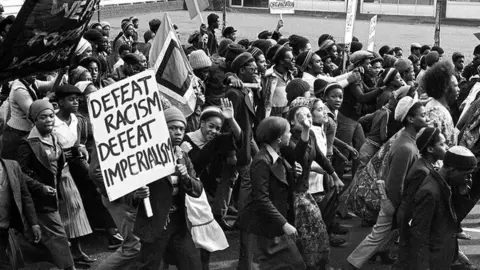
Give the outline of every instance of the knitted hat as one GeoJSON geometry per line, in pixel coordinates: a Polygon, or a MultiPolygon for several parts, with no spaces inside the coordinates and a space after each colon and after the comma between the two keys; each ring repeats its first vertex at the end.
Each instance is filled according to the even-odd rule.
{"type": "Polygon", "coordinates": [[[224,57],[227,49],[228,45],[233,43],[234,42],[230,39],[223,39],[220,43],[218,49],[218,54],[223,57],[224,57]]]}
{"type": "Polygon", "coordinates": [[[37,99],[39,100],[36,100],[30,105],[29,110],[29,118],[34,121],[35,121],[38,116],[42,111],[47,110],[51,110],[53,114],[54,112],[54,108],[52,104],[47,100],[41,99],[37,99]]]}
{"type": "Polygon", "coordinates": [[[463,170],[468,170],[476,168],[477,164],[477,161],[473,153],[468,149],[462,146],[454,146],[449,148],[445,155],[443,162],[445,167],[452,167],[456,169],[463,170]]]}
{"type": "Polygon", "coordinates": [[[314,94],[316,97],[320,97],[323,96],[324,90],[325,92],[326,87],[329,83],[326,81],[322,79],[316,79],[314,82],[314,94]]]}
{"type": "Polygon", "coordinates": [[[439,61],[439,53],[435,51],[431,51],[430,53],[426,55],[425,59],[427,66],[431,67],[432,66],[439,61]]]}
{"type": "Polygon", "coordinates": [[[246,51],[243,47],[237,44],[233,43],[228,45],[226,51],[225,56],[226,62],[230,62],[234,60],[237,56],[246,51]]]}
{"type": "Polygon", "coordinates": [[[167,123],[174,121],[178,121],[183,122],[186,126],[186,119],[182,112],[177,108],[172,106],[172,107],[169,108],[164,110],[165,119],[167,123]]]}
{"type": "Polygon", "coordinates": [[[98,30],[99,29],[93,28],[95,29],[90,29],[84,33],[84,38],[91,43],[95,44],[99,44],[103,42],[103,33],[98,30]]]}
{"type": "Polygon", "coordinates": [[[126,64],[134,65],[136,64],[140,64],[142,60],[140,56],[138,54],[134,53],[129,53],[125,55],[123,59],[126,64]]]}
{"type": "Polygon", "coordinates": [[[353,40],[350,46],[350,52],[353,53],[361,50],[363,47],[362,43],[354,41],[353,40]]]}
{"type": "Polygon", "coordinates": [[[212,62],[210,59],[203,50],[196,50],[191,53],[189,59],[191,66],[194,70],[210,67],[212,66],[212,62]]]}
{"type": "Polygon", "coordinates": [[[273,33],[269,31],[265,30],[263,31],[258,34],[258,38],[261,39],[266,39],[272,36],[273,33]]]}
{"type": "Polygon", "coordinates": [[[287,84],[285,90],[287,94],[287,99],[288,103],[292,102],[295,98],[302,96],[307,92],[310,91],[310,84],[305,81],[301,79],[297,78],[295,78],[287,84]]]}
{"type": "Polygon", "coordinates": [[[90,43],[85,39],[82,37],[79,42],[76,48],[75,53],[76,55],[80,55],[84,52],[89,48],[91,49],[92,48],[90,43]]]}
{"type": "Polygon", "coordinates": [[[256,58],[260,56],[261,55],[263,55],[263,53],[259,48],[255,47],[251,47],[246,51],[250,53],[251,53],[254,58],[256,58]]]}
{"type": "Polygon", "coordinates": [[[254,61],[255,61],[252,55],[248,52],[243,52],[235,58],[231,64],[232,71],[236,72],[242,67],[249,62],[254,61]]]}
{"type": "Polygon", "coordinates": [[[417,100],[409,96],[405,96],[399,101],[395,109],[394,117],[396,121],[402,122],[405,118],[410,110],[417,101],[417,100]]]}
{"type": "Polygon", "coordinates": [[[399,59],[394,65],[395,69],[399,72],[402,73],[406,71],[410,68],[412,67],[412,62],[410,60],[406,59],[399,59]]]}
{"type": "Polygon", "coordinates": [[[122,31],[125,32],[126,32],[126,31],[130,25],[131,26],[133,27],[133,23],[130,21],[123,21],[121,25],[122,31]]]}
{"type": "Polygon", "coordinates": [[[222,111],[219,107],[213,106],[209,106],[205,108],[204,108],[200,115],[200,121],[205,120],[213,116],[221,118],[222,121],[224,121],[224,117],[222,111]]]}
{"type": "Polygon", "coordinates": [[[440,132],[440,130],[436,128],[431,127],[427,127],[422,129],[421,129],[417,136],[416,143],[419,152],[422,152],[430,143],[440,132]]]}
{"type": "Polygon", "coordinates": [[[373,55],[369,52],[365,50],[355,51],[350,57],[350,61],[354,64],[357,64],[367,59],[373,59],[373,55]]]}

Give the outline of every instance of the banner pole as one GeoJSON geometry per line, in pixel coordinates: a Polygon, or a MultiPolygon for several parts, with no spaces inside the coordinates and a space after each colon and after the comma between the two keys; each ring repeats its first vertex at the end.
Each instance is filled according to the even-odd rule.
{"type": "Polygon", "coordinates": [[[153,215],[152,207],[151,206],[150,200],[147,196],[147,198],[144,198],[143,201],[147,217],[152,217],[153,215]]]}
{"type": "Polygon", "coordinates": [[[224,31],[227,26],[226,13],[227,1],[229,0],[223,0],[223,27],[222,32],[224,31]]]}
{"type": "Polygon", "coordinates": [[[282,20],[283,22],[283,17],[282,13],[279,14],[280,20],[282,20]]]}
{"type": "Polygon", "coordinates": [[[201,24],[204,24],[204,21],[201,13],[200,10],[197,0],[193,0],[195,8],[196,11],[200,18],[201,24]]]}

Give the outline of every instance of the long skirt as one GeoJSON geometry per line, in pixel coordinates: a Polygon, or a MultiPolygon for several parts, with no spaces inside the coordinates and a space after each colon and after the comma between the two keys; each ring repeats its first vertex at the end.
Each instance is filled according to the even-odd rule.
{"type": "Polygon", "coordinates": [[[330,250],[329,239],[327,229],[322,217],[320,209],[311,194],[305,192],[303,193],[294,193],[295,226],[298,232],[297,245],[305,263],[308,268],[314,268],[328,263],[330,250]]]}
{"type": "Polygon", "coordinates": [[[59,184],[59,193],[60,197],[59,208],[59,213],[68,238],[71,239],[76,238],[90,234],[92,232],[82,201],[80,194],[71,175],[68,164],[66,165],[62,172],[62,178],[59,184]]]}

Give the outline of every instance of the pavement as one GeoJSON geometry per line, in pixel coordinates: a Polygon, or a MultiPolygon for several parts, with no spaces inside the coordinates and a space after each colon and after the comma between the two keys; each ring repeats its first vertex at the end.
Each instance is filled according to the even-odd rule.
{"type": "MultiPolygon", "coordinates": [[[[382,45],[386,44],[399,46],[404,48],[404,55],[408,56],[410,43],[415,42],[432,45],[434,28],[431,24],[407,24],[391,23],[379,21],[376,32],[376,50],[382,45]]],[[[293,33],[309,37],[314,50],[317,46],[317,38],[324,33],[331,33],[338,41],[342,42],[345,22],[340,19],[330,19],[293,15],[284,15],[285,26],[281,31],[285,37],[293,33]]],[[[233,25],[237,30],[237,40],[244,38],[254,40],[259,32],[266,29],[274,29],[278,20],[278,16],[268,14],[236,13],[227,13],[228,25],[233,25]]],[[[472,35],[479,30],[473,27],[442,26],[441,34],[442,46],[446,52],[446,57],[450,57],[454,51],[464,52],[469,60],[474,47],[480,42],[472,35]]],[[[357,217],[350,220],[342,220],[341,223],[351,228],[350,233],[345,236],[348,241],[347,246],[340,248],[332,248],[330,261],[333,267],[342,268],[346,266],[346,258],[372,229],[360,227],[360,221],[357,217]]],[[[476,267],[480,267],[480,205],[477,205],[463,223],[465,230],[472,236],[471,240],[460,242],[461,248],[476,267]]],[[[239,248],[239,232],[227,232],[227,238],[230,245],[228,249],[212,254],[211,261],[211,269],[235,269],[239,248]]],[[[95,269],[99,262],[106,258],[112,251],[107,250],[107,241],[105,235],[97,232],[82,239],[83,247],[86,253],[98,259],[97,263],[92,265],[90,269],[95,269]]],[[[183,42],[188,39],[188,35],[199,27],[199,19],[190,21],[187,11],[174,11],[169,13],[173,23],[178,25],[183,42]]],[[[46,260],[45,254],[27,250],[25,254],[28,263],[26,269],[30,270],[47,269],[54,269],[50,263],[31,263],[46,260]]],[[[141,38],[148,27],[148,21],[154,18],[163,18],[163,12],[140,14],[130,14],[139,17],[141,38]]],[[[365,43],[368,37],[369,22],[363,21],[357,21],[354,34],[365,43]]],[[[112,25],[111,38],[114,38],[120,29],[121,18],[107,18],[112,25]]],[[[367,263],[362,269],[376,270],[390,268],[377,262],[378,263],[367,263]]],[[[208,13],[204,12],[202,16],[206,19],[208,13]]]]}

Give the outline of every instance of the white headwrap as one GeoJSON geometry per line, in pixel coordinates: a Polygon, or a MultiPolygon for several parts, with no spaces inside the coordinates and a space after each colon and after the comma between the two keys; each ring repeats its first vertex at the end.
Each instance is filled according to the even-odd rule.
{"type": "Polygon", "coordinates": [[[87,40],[82,37],[79,42],[76,48],[75,53],[76,55],[80,55],[84,52],[89,48],[91,49],[91,45],[87,40]]]}

